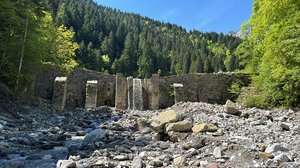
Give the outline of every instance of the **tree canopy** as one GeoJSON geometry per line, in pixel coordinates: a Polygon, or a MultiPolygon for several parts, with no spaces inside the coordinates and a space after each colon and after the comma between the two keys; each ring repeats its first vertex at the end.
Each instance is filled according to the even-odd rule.
{"type": "Polygon", "coordinates": [[[253,84],[260,92],[263,102],[271,106],[276,106],[280,105],[287,106],[299,106],[300,102],[300,21],[300,1],[296,0],[254,0],[253,13],[249,22],[245,25],[244,30],[250,32],[245,40],[238,48],[236,52],[247,71],[256,74],[253,78],[253,84]]]}
{"type": "Polygon", "coordinates": [[[151,77],[152,73],[159,73],[161,75],[168,75],[206,72],[233,71],[239,68],[235,53],[235,49],[240,44],[241,39],[228,34],[218,34],[214,32],[204,33],[197,31],[187,31],[183,28],[173,24],[160,22],[135,14],[125,13],[118,10],[98,5],[91,0],[63,0],[59,1],[51,1],[52,14],[57,25],[63,24],[75,31],[75,39],[80,45],[79,49],[76,53],[76,59],[80,66],[93,70],[107,72],[112,74],[117,73],[122,73],[127,76],[151,77]],[[109,58],[109,63],[104,63],[102,57],[105,56],[109,58]]]}
{"type": "Polygon", "coordinates": [[[31,89],[35,79],[35,76],[40,72],[40,68],[46,63],[54,65],[66,72],[75,67],[76,65],[75,58],[75,51],[78,47],[77,43],[73,42],[74,32],[62,25],[56,26],[53,21],[50,11],[47,7],[47,1],[25,0],[16,1],[8,0],[3,0],[0,5],[0,20],[1,24],[0,33],[0,45],[1,59],[0,70],[1,83],[3,83],[19,92],[24,92],[31,89]]]}

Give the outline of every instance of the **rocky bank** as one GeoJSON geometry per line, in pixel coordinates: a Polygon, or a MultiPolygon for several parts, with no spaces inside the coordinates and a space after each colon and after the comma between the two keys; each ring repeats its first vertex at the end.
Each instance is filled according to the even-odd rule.
{"type": "Polygon", "coordinates": [[[177,103],[168,109],[155,111],[123,111],[108,107],[101,107],[94,110],[77,109],[70,111],[56,111],[50,107],[45,108],[31,107],[24,107],[18,118],[8,115],[0,114],[0,168],[87,168],[120,167],[146,168],[157,167],[205,167],[209,168],[230,167],[300,167],[300,111],[288,109],[261,110],[254,108],[236,108],[234,103],[228,102],[224,105],[216,105],[204,103],[188,103],[177,103]]]}

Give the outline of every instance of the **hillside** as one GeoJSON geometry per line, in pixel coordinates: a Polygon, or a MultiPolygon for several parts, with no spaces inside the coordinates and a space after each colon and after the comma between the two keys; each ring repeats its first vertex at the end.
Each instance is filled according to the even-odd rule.
{"type": "MultiPolygon", "coordinates": [[[[168,167],[217,167],[265,167],[296,168],[300,167],[300,21],[300,0],[253,0],[253,12],[249,21],[244,24],[238,34],[242,40],[233,32],[229,35],[196,31],[189,32],[180,26],[160,22],[135,14],[126,13],[99,5],[90,0],[1,0],[0,9],[0,168],[98,168],[131,167],[135,168],[168,167]],[[233,80],[237,73],[183,74],[201,72],[235,71],[249,73],[251,80],[249,87],[243,87],[243,80],[233,80]],[[211,104],[207,102],[220,103],[231,97],[227,91],[240,96],[241,104],[228,101],[224,104],[211,104]],[[58,110],[56,104],[60,108],[70,103],[76,104],[72,107],[58,110]],[[37,91],[41,91],[42,98],[53,98],[51,103],[47,99],[38,98],[37,91]],[[160,74],[150,79],[139,79],[149,77],[154,73],[160,74]],[[151,106],[156,110],[139,110],[151,106]],[[100,73],[95,71],[107,72],[113,74],[100,73]],[[125,78],[131,75],[138,78],[125,78]],[[114,74],[120,72],[127,76],[114,74]]],[[[245,84],[248,83],[248,75],[242,74],[245,78],[245,84]]]]}
{"type": "Polygon", "coordinates": [[[173,24],[160,22],[135,14],[122,12],[118,10],[98,5],[91,0],[63,0],[61,1],[52,1],[50,5],[54,19],[57,25],[63,24],[75,31],[75,41],[81,45],[76,53],[76,58],[80,66],[93,70],[100,71],[105,71],[111,73],[122,73],[128,76],[150,77],[153,73],[157,73],[161,75],[181,74],[204,72],[233,71],[238,68],[237,58],[233,53],[236,48],[241,41],[239,38],[230,35],[218,34],[214,32],[206,33],[195,31],[188,32],[183,28],[173,24]]]}
{"type": "MultiPolygon", "coordinates": [[[[34,89],[37,75],[43,71],[61,70],[63,76],[69,73],[77,66],[93,70],[112,74],[122,73],[126,76],[130,76],[142,78],[147,78],[154,74],[158,74],[162,76],[204,72],[234,71],[238,69],[244,72],[252,74],[252,84],[255,95],[246,92],[246,105],[267,108],[278,106],[286,106],[295,107],[299,106],[300,94],[300,84],[299,31],[300,1],[280,1],[275,7],[272,0],[261,1],[255,0],[253,4],[253,13],[250,19],[242,25],[239,35],[243,40],[231,33],[227,34],[220,34],[213,32],[205,33],[195,30],[187,32],[184,28],[173,24],[160,22],[137,14],[127,13],[99,5],[91,0],[20,0],[16,1],[2,0],[0,4],[0,53],[1,57],[0,68],[0,83],[6,86],[11,94],[23,100],[30,100],[35,96],[34,89]]],[[[236,85],[236,93],[240,93],[240,88],[236,85]]]]}

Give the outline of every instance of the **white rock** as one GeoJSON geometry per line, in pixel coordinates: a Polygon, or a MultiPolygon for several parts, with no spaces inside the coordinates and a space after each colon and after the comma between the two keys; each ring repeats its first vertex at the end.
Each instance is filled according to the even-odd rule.
{"type": "Polygon", "coordinates": [[[104,130],[101,129],[97,129],[92,131],[86,135],[85,136],[83,140],[83,145],[88,145],[93,144],[102,138],[106,137],[104,136],[106,135],[104,130]]]}
{"type": "Polygon", "coordinates": [[[4,129],[4,125],[0,124],[0,130],[3,130],[4,129]]]}
{"type": "Polygon", "coordinates": [[[206,160],[204,161],[200,161],[200,167],[205,167],[210,163],[206,160]]]}
{"type": "Polygon", "coordinates": [[[267,153],[272,153],[280,151],[287,151],[289,150],[281,145],[282,144],[277,143],[275,144],[274,144],[270,146],[267,147],[265,151],[267,153]]]}
{"type": "Polygon", "coordinates": [[[134,158],[131,164],[131,168],[142,168],[143,167],[143,163],[142,159],[138,156],[134,157],[134,158]]]}
{"type": "Polygon", "coordinates": [[[75,156],[69,156],[69,160],[78,161],[81,159],[81,156],[79,155],[75,156]]]}
{"type": "Polygon", "coordinates": [[[0,124],[5,125],[7,124],[7,121],[1,120],[0,119],[0,124]]]}
{"type": "Polygon", "coordinates": [[[127,161],[121,161],[120,163],[119,161],[119,166],[124,167],[129,167],[130,165],[131,164],[127,161]]]}
{"type": "Polygon", "coordinates": [[[221,158],[225,155],[224,154],[221,147],[218,147],[214,148],[213,154],[215,158],[221,158]]]}
{"type": "Polygon", "coordinates": [[[150,155],[145,151],[142,151],[139,155],[142,159],[145,158],[146,158],[150,155]]]}
{"type": "Polygon", "coordinates": [[[127,160],[127,157],[124,155],[118,155],[113,158],[115,160],[122,161],[127,160]]]}
{"type": "Polygon", "coordinates": [[[280,154],[274,157],[274,160],[277,160],[279,163],[288,162],[291,160],[286,154],[282,153],[283,154],[280,154]]]}
{"type": "Polygon", "coordinates": [[[59,160],[57,163],[56,168],[66,168],[75,167],[76,165],[76,163],[74,161],[70,160],[59,160]]]}
{"type": "Polygon", "coordinates": [[[173,165],[176,167],[181,168],[179,167],[184,167],[186,164],[187,158],[184,156],[178,156],[180,157],[176,157],[173,161],[173,165]]]}

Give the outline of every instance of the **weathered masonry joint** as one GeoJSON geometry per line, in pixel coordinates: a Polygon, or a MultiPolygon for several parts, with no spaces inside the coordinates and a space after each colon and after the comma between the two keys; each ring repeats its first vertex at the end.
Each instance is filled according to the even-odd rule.
{"type": "Polygon", "coordinates": [[[59,109],[70,108],[94,108],[105,105],[118,108],[118,109],[151,110],[169,107],[170,106],[177,102],[183,101],[198,102],[200,101],[212,103],[225,103],[226,100],[231,98],[231,94],[227,90],[235,80],[243,81],[244,85],[248,85],[250,81],[250,75],[230,73],[193,74],[189,74],[177,76],[158,77],[158,75],[154,75],[149,79],[140,79],[129,77],[125,77],[121,74],[111,75],[104,74],[84,69],[78,68],[73,71],[68,77],[56,77],[53,86],[48,90],[53,90],[52,99],[53,106],[59,109]]]}

